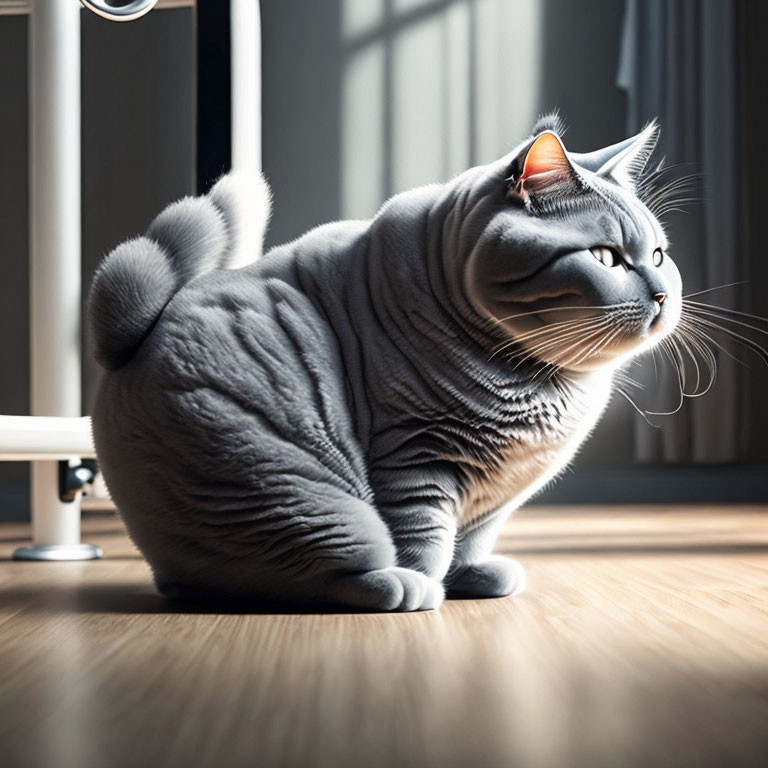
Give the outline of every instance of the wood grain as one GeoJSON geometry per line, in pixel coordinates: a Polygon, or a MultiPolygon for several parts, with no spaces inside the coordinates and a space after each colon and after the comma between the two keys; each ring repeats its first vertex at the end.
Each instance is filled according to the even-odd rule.
{"type": "Polygon", "coordinates": [[[506,527],[498,549],[515,554],[529,568],[530,590],[518,599],[450,601],[438,612],[404,615],[299,614],[173,606],[153,593],[148,569],[126,538],[117,516],[98,516],[85,521],[86,538],[106,549],[103,562],[49,564],[10,562],[7,557],[28,534],[26,526],[0,525],[0,702],[0,762],[4,767],[205,766],[436,766],[573,767],[626,766],[762,766],[768,764],[768,511],[761,508],[530,509],[506,527]]]}

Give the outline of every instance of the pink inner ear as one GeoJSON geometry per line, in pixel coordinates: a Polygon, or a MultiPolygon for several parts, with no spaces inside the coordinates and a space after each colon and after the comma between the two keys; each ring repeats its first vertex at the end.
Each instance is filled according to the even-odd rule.
{"type": "Polygon", "coordinates": [[[563,146],[556,134],[548,131],[541,134],[534,142],[528,152],[525,159],[521,178],[526,179],[535,175],[554,172],[567,173],[571,169],[563,146]]]}

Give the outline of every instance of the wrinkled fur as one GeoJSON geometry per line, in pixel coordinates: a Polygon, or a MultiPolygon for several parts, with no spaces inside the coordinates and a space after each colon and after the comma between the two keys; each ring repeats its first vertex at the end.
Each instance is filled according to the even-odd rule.
{"type": "Polygon", "coordinates": [[[224,178],[206,198],[180,200],[160,214],[144,237],[120,245],[99,268],[91,293],[90,314],[103,374],[93,415],[94,437],[105,478],[132,536],[151,565],[158,588],[167,595],[280,599],[379,610],[429,609],[439,606],[445,590],[476,596],[501,596],[522,590],[525,574],[517,562],[490,555],[498,529],[512,510],[562,470],[597,421],[610,396],[612,372],[620,357],[540,376],[548,358],[515,359],[493,352],[530,326],[496,320],[571,295],[570,303],[616,307],[614,324],[624,324],[625,351],[647,346],[653,292],[663,290],[679,301],[679,275],[669,259],[657,270],[648,261],[663,234],[631,190],[599,175],[599,165],[630,144],[580,157],[578,170],[589,199],[541,198],[535,206],[518,205],[506,198],[509,173],[529,142],[499,162],[473,169],[448,182],[394,196],[372,220],[328,223],[256,260],[270,208],[267,187],[239,194],[234,179],[224,178]],[[611,275],[587,249],[617,237],[634,262],[624,276],[611,275]]]}

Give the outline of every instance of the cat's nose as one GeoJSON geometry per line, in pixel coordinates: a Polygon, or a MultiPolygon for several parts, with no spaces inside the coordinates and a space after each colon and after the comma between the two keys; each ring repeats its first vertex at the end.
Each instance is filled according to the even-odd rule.
{"type": "Polygon", "coordinates": [[[662,305],[666,299],[667,295],[668,294],[661,292],[657,292],[659,293],[655,293],[653,297],[656,302],[660,305],[662,305]]]}

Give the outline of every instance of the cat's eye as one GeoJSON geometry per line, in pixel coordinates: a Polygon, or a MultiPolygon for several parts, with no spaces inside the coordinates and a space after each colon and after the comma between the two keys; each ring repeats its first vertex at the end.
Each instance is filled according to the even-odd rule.
{"type": "Polygon", "coordinates": [[[606,246],[596,246],[590,249],[595,258],[607,267],[613,267],[618,266],[621,262],[619,255],[612,249],[606,246]]]}
{"type": "Polygon", "coordinates": [[[652,261],[653,265],[657,267],[661,265],[663,261],[664,257],[663,251],[659,248],[653,251],[652,261]]]}

